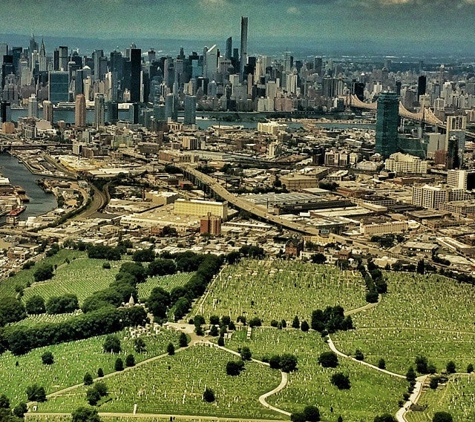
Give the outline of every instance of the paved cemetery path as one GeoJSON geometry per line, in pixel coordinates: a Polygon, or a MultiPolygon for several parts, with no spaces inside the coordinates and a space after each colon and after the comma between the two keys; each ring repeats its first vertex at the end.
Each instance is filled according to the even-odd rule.
{"type": "Polygon", "coordinates": [[[361,307],[349,310],[345,312],[344,313],[345,316],[350,316],[363,311],[374,308],[379,305],[382,299],[382,295],[380,293],[378,296],[378,301],[374,303],[368,303],[365,305],[361,307]]]}

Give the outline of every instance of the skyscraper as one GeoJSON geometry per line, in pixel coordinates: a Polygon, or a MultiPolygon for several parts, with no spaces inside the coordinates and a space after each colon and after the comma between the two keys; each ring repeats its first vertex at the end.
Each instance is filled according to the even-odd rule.
{"type": "Polygon", "coordinates": [[[44,101],[43,102],[43,120],[45,120],[51,123],[53,123],[53,106],[51,102],[46,100],[44,101]]]}
{"type": "Polygon", "coordinates": [[[75,105],[75,124],[76,128],[82,128],[86,127],[86,102],[85,98],[83,94],[79,94],[76,96],[75,105]]]}
{"type": "Polygon", "coordinates": [[[66,71],[68,68],[69,57],[68,56],[68,47],[66,46],[60,46],[59,49],[59,69],[57,70],[61,70],[66,71]]]}
{"type": "Polygon", "coordinates": [[[61,102],[69,102],[69,73],[66,71],[49,71],[49,100],[54,104],[61,102]]]}
{"type": "Polygon", "coordinates": [[[240,57],[240,77],[242,81],[243,79],[245,66],[247,65],[248,49],[248,39],[247,41],[248,35],[248,17],[241,17],[241,34],[240,57]]]}
{"type": "Polygon", "coordinates": [[[192,125],[196,124],[196,97],[194,96],[187,96],[189,95],[185,96],[184,109],[184,125],[192,125]]]}
{"type": "Polygon", "coordinates": [[[28,117],[33,118],[38,118],[38,104],[37,99],[35,94],[31,94],[31,95],[28,99],[28,117]]]}
{"type": "Polygon", "coordinates": [[[418,77],[418,84],[417,91],[418,97],[417,99],[418,101],[420,96],[425,94],[426,92],[427,80],[426,76],[422,75],[418,77]]]}
{"type": "Polygon", "coordinates": [[[375,152],[380,154],[383,158],[387,158],[393,153],[397,152],[398,146],[398,132],[399,110],[399,99],[396,93],[392,92],[382,92],[377,103],[376,139],[375,152]]]}
{"type": "Polygon", "coordinates": [[[141,49],[133,48],[130,51],[131,72],[130,87],[130,98],[131,102],[136,103],[140,102],[141,100],[141,49]]]}
{"type": "Polygon", "coordinates": [[[95,127],[98,128],[101,126],[104,126],[105,122],[105,106],[104,95],[102,94],[96,94],[95,96],[94,109],[94,117],[95,115],[94,121],[95,127]]]}
{"type": "Polygon", "coordinates": [[[226,43],[225,57],[227,60],[231,60],[232,56],[232,37],[228,37],[230,38],[227,38],[226,43]]]}

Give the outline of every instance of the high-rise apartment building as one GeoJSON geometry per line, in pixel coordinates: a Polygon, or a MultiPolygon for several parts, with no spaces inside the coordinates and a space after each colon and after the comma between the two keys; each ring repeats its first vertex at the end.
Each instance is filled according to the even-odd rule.
{"type": "Polygon", "coordinates": [[[241,17],[241,34],[240,57],[240,77],[242,81],[244,78],[244,71],[247,64],[248,58],[248,17],[241,17]]]}
{"type": "Polygon", "coordinates": [[[68,68],[69,57],[68,56],[68,47],[66,46],[61,46],[59,47],[58,66],[59,66],[57,70],[62,71],[66,71],[68,68]]]}
{"type": "Polygon", "coordinates": [[[35,94],[31,94],[31,95],[28,99],[28,117],[31,118],[38,118],[38,104],[37,99],[35,94]]]}
{"type": "Polygon", "coordinates": [[[451,187],[467,190],[467,182],[468,172],[465,170],[448,170],[447,175],[447,185],[451,187]]]}
{"type": "Polygon", "coordinates": [[[231,60],[232,56],[232,37],[228,37],[230,38],[227,38],[226,42],[225,59],[230,60],[231,60]]]}
{"type": "Polygon", "coordinates": [[[51,102],[51,101],[46,100],[44,101],[43,102],[43,120],[45,120],[51,123],[53,123],[53,105],[51,102]]]}
{"type": "Polygon", "coordinates": [[[85,98],[83,94],[79,94],[76,96],[75,103],[75,124],[76,128],[82,128],[86,127],[86,102],[85,98]]]}
{"type": "Polygon", "coordinates": [[[105,122],[105,104],[104,95],[102,94],[96,94],[95,96],[94,107],[94,117],[95,115],[94,121],[95,127],[98,128],[101,126],[104,126],[105,122]]]}
{"type": "Polygon", "coordinates": [[[398,146],[398,134],[399,112],[399,99],[396,93],[392,92],[382,92],[378,99],[377,106],[376,139],[375,152],[380,154],[383,158],[387,158],[393,153],[397,152],[398,146]]]}

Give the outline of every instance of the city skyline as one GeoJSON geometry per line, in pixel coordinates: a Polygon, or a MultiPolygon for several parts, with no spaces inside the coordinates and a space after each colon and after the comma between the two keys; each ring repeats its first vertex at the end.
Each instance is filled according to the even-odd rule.
{"type": "Polygon", "coordinates": [[[475,16],[475,0],[295,0],[291,1],[245,0],[186,0],[180,3],[180,9],[170,0],[155,1],[151,0],[112,0],[75,2],[71,0],[56,2],[49,0],[3,0],[2,9],[10,18],[0,21],[0,34],[16,34],[28,36],[34,34],[38,37],[73,37],[100,40],[129,39],[131,43],[136,40],[169,39],[194,40],[197,44],[209,42],[219,43],[223,48],[226,37],[232,36],[237,41],[239,37],[239,21],[242,16],[249,16],[249,53],[260,52],[262,43],[277,44],[283,48],[294,49],[296,44],[311,46],[317,50],[338,43],[341,50],[388,49],[388,55],[394,49],[401,51],[454,52],[470,52],[471,48],[468,41],[475,35],[471,22],[475,16]]]}

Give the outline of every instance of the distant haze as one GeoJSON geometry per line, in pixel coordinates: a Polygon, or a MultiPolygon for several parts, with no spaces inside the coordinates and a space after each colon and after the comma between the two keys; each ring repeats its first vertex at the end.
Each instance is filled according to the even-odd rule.
{"type": "Polygon", "coordinates": [[[182,43],[186,53],[192,50],[199,52],[205,45],[217,44],[223,50],[226,37],[232,36],[234,47],[239,47],[240,16],[249,16],[249,54],[275,54],[287,50],[311,55],[362,54],[413,55],[417,56],[450,55],[455,58],[461,55],[473,54],[473,41],[475,37],[475,0],[95,0],[1,0],[0,41],[13,45],[27,45],[28,40],[20,42],[7,34],[18,34],[27,37],[33,33],[37,39],[44,36],[47,50],[51,51],[60,44],[83,49],[85,54],[97,47],[109,51],[117,47],[120,51],[134,41],[143,50],[153,46],[156,50],[176,49],[182,43]]]}

